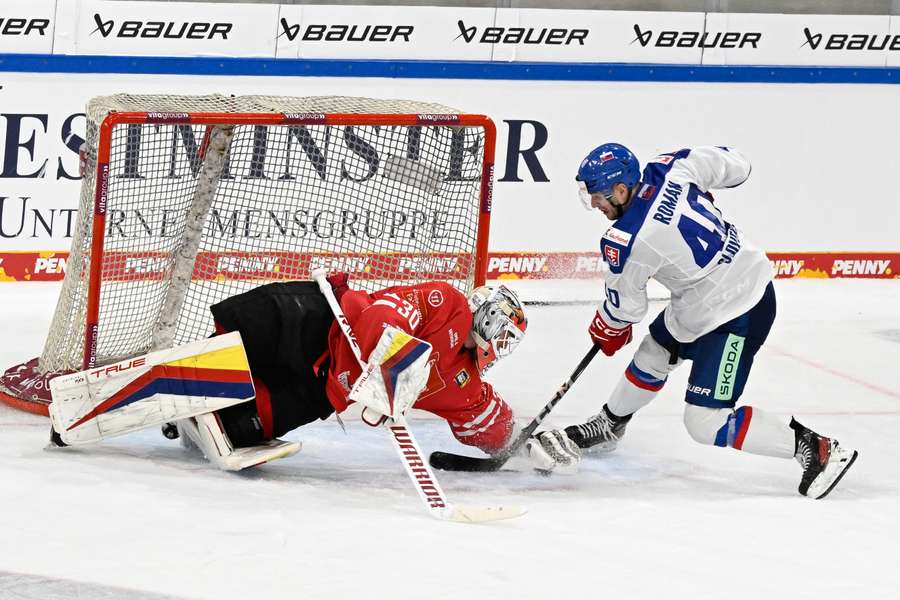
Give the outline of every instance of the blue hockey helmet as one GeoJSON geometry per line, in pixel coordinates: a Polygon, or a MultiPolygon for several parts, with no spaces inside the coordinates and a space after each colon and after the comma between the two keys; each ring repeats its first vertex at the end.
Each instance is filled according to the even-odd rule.
{"type": "MultiPolygon", "coordinates": [[[[587,196],[599,192],[607,192],[617,183],[622,183],[630,188],[637,184],[640,179],[640,163],[631,151],[623,145],[616,143],[606,143],[592,150],[580,164],[575,180],[584,184],[583,191],[587,191],[587,196]]],[[[587,206],[591,207],[588,199],[587,206]]]]}

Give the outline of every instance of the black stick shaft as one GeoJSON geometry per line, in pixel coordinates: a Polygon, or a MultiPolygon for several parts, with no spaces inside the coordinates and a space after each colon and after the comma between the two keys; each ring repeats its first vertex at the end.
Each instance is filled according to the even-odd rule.
{"type": "Polygon", "coordinates": [[[544,406],[538,414],[519,434],[513,442],[509,444],[503,452],[488,458],[479,458],[438,451],[431,454],[430,462],[433,467],[444,470],[465,471],[495,471],[500,469],[524,444],[555,406],[563,397],[600,350],[599,345],[593,345],[570,376],[561,386],[550,401],[544,406]]]}

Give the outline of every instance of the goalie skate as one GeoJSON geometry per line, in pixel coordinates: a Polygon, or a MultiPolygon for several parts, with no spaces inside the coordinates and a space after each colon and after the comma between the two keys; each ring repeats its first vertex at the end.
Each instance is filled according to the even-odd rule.
{"type": "Polygon", "coordinates": [[[302,446],[299,442],[291,442],[275,439],[256,446],[237,448],[232,446],[215,414],[208,413],[176,422],[183,446],[188,439],[201,451],[208,460],[222,470],[237,471],[261,465],[279,459],[291,456],[299,452],[302,446]]]}

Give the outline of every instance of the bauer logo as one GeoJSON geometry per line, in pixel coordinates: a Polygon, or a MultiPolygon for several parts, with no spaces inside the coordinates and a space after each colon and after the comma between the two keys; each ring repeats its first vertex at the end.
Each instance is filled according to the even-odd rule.
{"type": "Polygon", "coordinates": [[[277,38],[285,37],[290,41],[294,41],[299,37],[301,41],[330,42],[369,42],[382,43],[402,42],[409,43],[415,28],[411,25],[389,25],[329,24],[311,24],[302,29],[300,24],[293,24],[284,18],[280,18],[280,31],[277,38]]]}
{"type": "Polygon", "coordinates": [[[466,43],[524,45],[568,45],[576,43],[583,46],[589,34],[589,29],[514,27],[485,27],[480,29],[476,26],[466,26],[463,20],[458,20],[459,33],[454,41],[461,39],[466,43]]]}
{"type": "Polygon", "coordinates": [[[133,20],[116,22],[114,19],[106,20],[98,13],[94,13],[93,17],[96,27],[90,35],[100,34],[103,38],[114,37],[112,38],[177,39],[206,40],[218,39],[226,40],[234,25],[230,23],[195,21],[197,22],[173,21],[149,21],[133,20]]]}
{"type": "Polygon", "coordinates": [[[4,17],[0,17],[0,36],[27,36],[34,35],[45,36],[50,23],[49,19],[36,18],[30,19],[24,18],[4,17]]]}
{"type": "Polygon", "coordinates": [[[635,37],[630,44],[639,43],[641,47],[670,48],[723,48],[721,49],[750,47],[757,49],[762,36],[762,32],[730,32],[688,31],[654,31],[650,29],[643,30],[639,24],[633,24],[635,37]]]}
{"type": "Polygon", "coordinates": [[[837,33],[832,33],[826,37],[821,33],[813,33],[808,27],[804,27],[803,32],[805,40],[800,47],[808,46],[813,51],[820,49],[825,50],[874,51],[896,51],[900,50],[900,34],[891,35],[887,34],[837,33]]]}

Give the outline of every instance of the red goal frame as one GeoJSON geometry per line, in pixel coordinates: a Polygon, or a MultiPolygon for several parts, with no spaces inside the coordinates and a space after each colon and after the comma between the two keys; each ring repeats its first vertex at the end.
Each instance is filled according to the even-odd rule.
{"type": "MultiPolygon", "coordinates": [[[[111,112],[99,126],[92,229],[91,255],[85,325],[83,370],[95,367],[97,342],[99,334],[100,290],[104,239],[106,228],[106,212],[112,132],[116,126],[134,124],[179,125],[271,125],[396,126],[436,126],[482,127],[485,132],[484,151],[481,180],[480,214],[476,238],[476,250],[473,279],[476,286],[484,285],[486,279],[488,243],[492,203],[493,179],[496,139],[496,128],[492,120],[484,115],[460,114],[372,114],[346,113],[213,113],[111,112]]],[[[201,158],[206,150],[210,130],[207,129],[199,150],[201,158]]]]}

